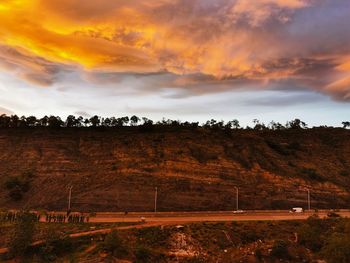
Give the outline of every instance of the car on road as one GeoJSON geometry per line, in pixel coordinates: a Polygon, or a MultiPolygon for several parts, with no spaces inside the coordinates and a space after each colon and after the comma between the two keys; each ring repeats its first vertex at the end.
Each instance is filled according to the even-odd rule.
{"type": "Polygon", "coordinates": [[[327,217],[332,218],[338,218],[341,216],[338,214],[333,211],[327,213],[327,217]]]}
{"type": "Polygon", "coordinates": [[[146,222],[146,218],[142,216],[141,218],[140,216],[140,220],[143,224],[144,223],[146,222]]]}
{"type": "Polygon", "coordinates": [[[233,213],[236,214],[241,214],[246,212],[243,210],[234,210],[233,213]]]}

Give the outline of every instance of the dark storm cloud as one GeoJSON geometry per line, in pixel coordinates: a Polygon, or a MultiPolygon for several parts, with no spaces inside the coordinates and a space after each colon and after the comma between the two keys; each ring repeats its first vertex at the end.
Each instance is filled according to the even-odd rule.
{"type": "Polygon", "coordinates": [[[21,50],[2,45],[0,45],[0,67],[6,70],[11,71],[18,75],[20,77],[30,82],[43,86],[48,86],[52,84],[58,80],[59,74],[70,69],[71,68],[61,64],[51,62],[41,57],[35,56],[28,54],[25,50],[21,50]]]}

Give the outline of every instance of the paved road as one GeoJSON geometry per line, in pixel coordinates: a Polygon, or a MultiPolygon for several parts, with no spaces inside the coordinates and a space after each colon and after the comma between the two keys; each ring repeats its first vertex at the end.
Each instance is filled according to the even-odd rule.
{"type": "MultiPolygon", "coordinates": [[[[251,221],[274,220],[303,220],[314,214],[315,212],[291,213],[288,211],[280,211],[248,211],[239,214],[235,214],[232,212],[180,212],[162,213],[129,213],[126,215],[122,213],[97,213],[95,217],[90,217],[90,222],[99,223],[128,222],[140,222],[142,217],[147,222],[171,222],[186,223],[195,222],[228,221],[251,221]]],[[[341,210],[336,213],[344,217],[350,217],[350,210],[341,210]]],[[[329,211],[323,210],[317,212],[319,217],[326,217],[329,211]]]]}

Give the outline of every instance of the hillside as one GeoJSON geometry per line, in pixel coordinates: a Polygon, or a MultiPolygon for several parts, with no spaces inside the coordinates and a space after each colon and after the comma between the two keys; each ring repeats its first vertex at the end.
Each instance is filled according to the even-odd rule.
{"type": "Polygon", "coordinates": [[[200,128],[162,127],[146,130],[136,127],[117,128],[63,128],[59,129],[41,128],[0,129],[0,207],[9,208],[65,209],[67,205],[67,185],[73,185],[72,198],[72,209],[83,211],[149,211],[153,209],[154,188],[158,187],[158,211],[181,210],[233,210],[235,206],[235,186],[240,188],[240,209],[287,209],[293,206],[306,206],[307,197],[306,188],[311,188],[312,208],[350,208],[350,131],[338,128],[291,129],[279,131],[268,130],[264,131],[240,130],[225,131],[200,128]],[[11,191],[20,192],[22,196],[11,195],[11,191]],[[22,180],[26,183],[17,183],[22,180]]]}

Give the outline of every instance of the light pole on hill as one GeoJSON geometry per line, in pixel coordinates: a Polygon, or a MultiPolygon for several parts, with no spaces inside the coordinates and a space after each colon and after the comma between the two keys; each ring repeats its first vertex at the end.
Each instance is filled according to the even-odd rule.
{"type": "Polygon", "coordinates": [[[155,191],[154,206],[154,211],[156,214],[157,210],[157,201],[158,189],[159,188],[155,187],[155,191]]]}
{"type": "Polygon", "coordinates": [[[72,190],[73,186],[71,184],[68,189],[69,189],[68,198],[68,210],[66,211],[70,212],[71,208],[71,198],[72,190]]]}
{"type": "Polygon", "coordinates": [[[311,206],[310,193],[310,189],[307,189],[307,194],[308,208],[309,212],[311,210],[311,206]]]}
{"type": "Polygon", "coordinates": [[[240,210],[239,209],[239,191],[238,187],[235,186],[236,192],[236,211],[240,210]]]}

